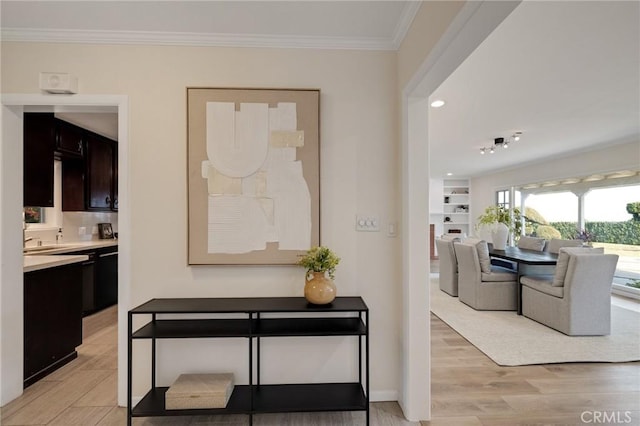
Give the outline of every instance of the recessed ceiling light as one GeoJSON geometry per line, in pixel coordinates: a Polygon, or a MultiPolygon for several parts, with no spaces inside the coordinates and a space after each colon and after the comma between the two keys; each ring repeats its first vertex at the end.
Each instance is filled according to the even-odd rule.
{"type": "Polygon", "coordinates": [[[445,103],[445,101],[441,100],[437,99],[439,100],[435,100],[431,103],[431,107],[438,108],[442,107],[445,103]]]}
{"type": "Polygon", "coordinates": [[[452,176],[454,174],[450,172],[449,172],[445,174],[448,176],[452,176]]]}

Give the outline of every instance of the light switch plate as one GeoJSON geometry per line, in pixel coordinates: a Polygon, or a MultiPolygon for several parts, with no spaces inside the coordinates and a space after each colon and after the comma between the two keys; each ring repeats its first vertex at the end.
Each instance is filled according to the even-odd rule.
{"type": "Polygon", "coordinates": [[[356,231],[365,232],[379,232],[379,221],[377,216],[373,215],[356,215],[356,231]]]}

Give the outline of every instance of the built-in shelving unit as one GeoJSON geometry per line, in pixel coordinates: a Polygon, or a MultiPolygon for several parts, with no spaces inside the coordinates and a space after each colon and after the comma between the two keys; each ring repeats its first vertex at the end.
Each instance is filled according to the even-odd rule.
{"type": "Polygon", "coordinates": [[[253,414],[262,413],[330,411],[366,411],[366,425],[369,425],[369,331],[368,308],[361,297],[338,297],[329,305],[311,305],[302,297],[278,298],[210,298],[178,299],[153,299],[128,312],[128,425],[132,425],[132,417],[173,416],[223,414],[248,414],[250,425],[253,421],[253,414]],[[167,410],[165,406],[165,394],[169,387],[156,386],[156,339],[199,338],[231,338],[246,338],[248,342],[249,360],[249,384],[236,385],[226,407],[217,409],[167,410]],[[260,339],[286,336],[355,336],[358,346],[358,381],[339,383],[282,384],[260,384],[260,339]],[[132,406],[132,368],[133,340],[148,339],[152,344],[151,375],[151,388],[136,406],[132,406]],[[193,318],[177,319],[162,319],[164,314],[216,314],[216,318],[210,319],[193,318]],[[137,315],[151,315],[151,321],[133,331],[133,318],[137,315]],[[292,314],[300,314],[302,318],[291,318],[292,314]],[[228,313],[234,318],[223,318],[228,313]],[[267,312],[270,318],[261,318],[267,312]],[[236,318],[241,313],[245,318],[236,318]]]}
{"type": "Polygon", "coordinates": [[[469,235],[470,228],[470,219],[469,214],[470,204],[469,181],[466,179],[443,179],[443,203],[442,220],[444,233],[448,233],[458,231],[463,234],[469,235]]]}

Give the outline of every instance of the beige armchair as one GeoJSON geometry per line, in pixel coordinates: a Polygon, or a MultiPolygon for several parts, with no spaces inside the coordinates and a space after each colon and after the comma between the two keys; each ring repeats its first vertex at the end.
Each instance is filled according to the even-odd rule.
{"type": "Polygon", "coordinates": [[[460,241],[459,238],[449,239],[440,238],[435,240],[436,247],[438,252],[439,260],[439,286],[441,290],[450,295],[455,297],[458,296],[458,267],[453,244],[455,240],[460,241]]]}
{"type": "Polygon", "coordinates": [[[539,251],[543,251],[547,242],[544,238],[532,237],[522,235],[524,236],[520,236],[518,243],[518,248],[539,251]]]}
{"type": "Polygon", "coordinates": [[[459,300],[477,310],[517,310],[517,295],[516,291],[517,279],[517,274],[513,271],[495,265],[491,265],[486,241],[481,241],[476,243],[472,241],[453,244],[458,264],[458,294],[459,300]]]}
{"type": "Polygon", "coordinates": [[[522,305],[523,315],[568,335],[610,335],[611,311],[611,286],[619,255],[605,254],[601,249],[579,248],[561,248],[559,254],[554,276],[522,276],[520,280],[522,287],[522,305]]]}
{"type": "Polygon", "coordinates": [[[582,247],[583,241],[579,239],[570,240],[568,239],[558,239],[554,238],[549,240],[545,246],[544,251],[552,253],[559,253],[560,248],[567,247],[582,247]]]}

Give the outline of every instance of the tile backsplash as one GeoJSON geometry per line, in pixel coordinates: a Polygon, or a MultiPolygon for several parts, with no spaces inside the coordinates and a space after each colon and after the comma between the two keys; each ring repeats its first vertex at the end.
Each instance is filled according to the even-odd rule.
{"type": "MultiPolygon", "coordinates": [[[[118,232],[118,214],[110,212],[62,212],[62,225],[64,242],[67,243],[77,241],[81,241],[98,240],[97,223],[111,223],[114,232],[118,232]],[[80,236],[80,231],[83,226],[85,229],[85,234],[80,236]],[[93,233],[94,226],[96,230],[94,235],[93,233]]],[[[35,227],[28,228],[25,232],[26,237],[38,238],[45,244],[56,242],[57,229],[50,228],[44,229],[38,229],[35,227]]],[[[29,242],[27,246],[34,245],[29,242]]]]}
{"type": "Polygon", "coordinates": [[[66,241],[83,241],[85,240],[100,239],[96,229],[96,234],[92,234],[93,227],[97,227],[97,223],[112,223],[113,232],[118,232],[118,214],[110,212],[63,212],[63,233],[66,241]],[[86,231],[85,235],[80,235],[79,230],[81,227],[85,227],[86,231]]]}

